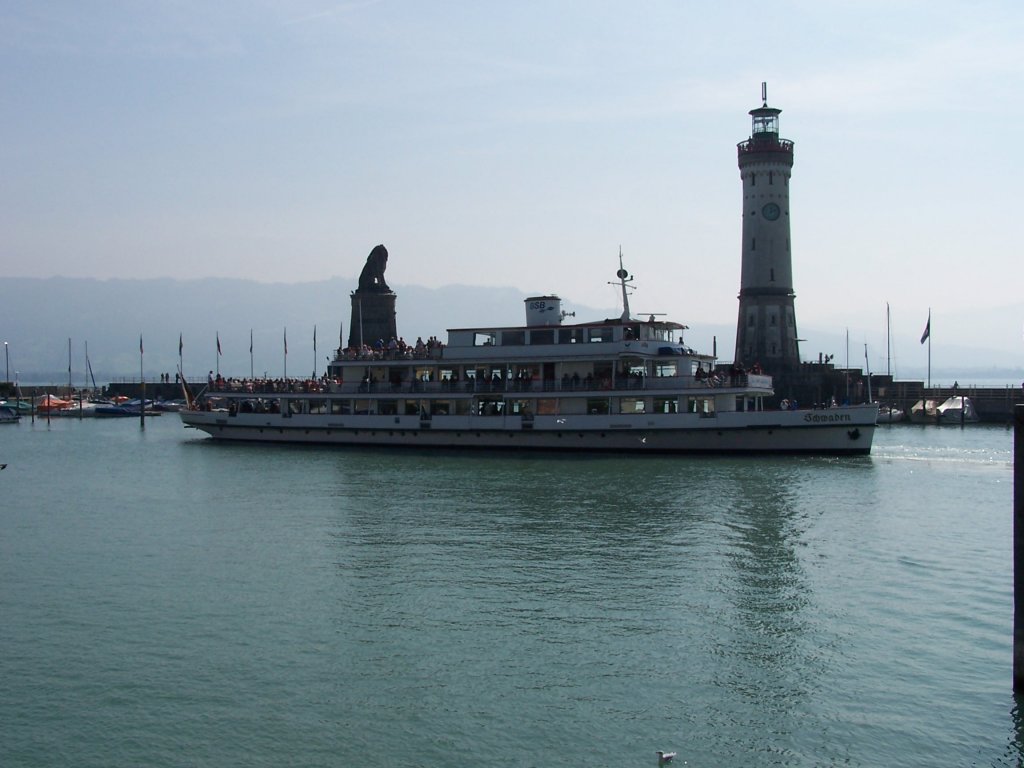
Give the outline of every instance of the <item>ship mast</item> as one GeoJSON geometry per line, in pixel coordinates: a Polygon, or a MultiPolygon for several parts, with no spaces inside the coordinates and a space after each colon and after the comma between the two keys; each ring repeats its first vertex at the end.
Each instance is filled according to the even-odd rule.
{"type": "MultiPolygon", "coordinates": [[[[620,319],[625,322],[631,320],[628,298],[628,283],[632,282],[633,278],[624,268],[622,251],[620,245],[619,257],[620,267],[616,274],[619,280],[622,296],[623,312],[620,319]]],[[[609,283],[609,285],[615,285],[615,283],[609,283]]]]}

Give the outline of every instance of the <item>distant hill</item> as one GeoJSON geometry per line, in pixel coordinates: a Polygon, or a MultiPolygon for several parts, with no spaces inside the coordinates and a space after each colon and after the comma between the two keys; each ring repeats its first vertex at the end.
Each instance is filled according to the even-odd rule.
{"type": "MultiPolygon", "coordinates": [[[[324,372],[327,356],[337,347],[342,329],[347,341],[351,294],[356,281],[339,278],[298,284],[267,284],[248,280],[210,279],[99,280],[72,278],[6,278],[0,282],[0,340],[7,340],[11,374],[24,383],[62,384],[68,381],[68,338],[71,342],[71,379],[77,386],[85,381],[85,344],[98,383],[139,377],[139,335],[143,341],[146,379],[176,371],[181,334],[185,375],[198,378],[219,367],[224,374],[247,375],[250,369],[250,329],[253,341],[253,368],[257,375],[281,376],[284,366],[284,335],[287,328],[289,376],[312,374],[314,366],[313,333],[317,335],[316,372],[324,372]],[[218,360],[216,342],[219,334],[222,353],[218,360]]],[[[958,378],[963,383],[1020,382],[1022,374],[1021,306],[994,308],[970,316],[942,318],[947,335],[932,373],[934,380],[958,378]]],[[[444,340],[448,328],[524,323],[526,294],[516,288],[451,285],[435,289],[391,284],[397,295],[397,330],[409,341],[434,335],[444,340]]],[[[678,318],[693,326],[684,337],[690,346],[710,353],[715,346],[721,359],[731,360],[735,329],[734,323],[703,323],[697,318],[678,318]]],[[[801,323],[802,358],[817,359],[818,353],[835,355],[834,364],[845,365],[846,340],[843,328],[816,329],[801,323]]],[[[914,340],[913,347],[896,356],[898,378],[925,378],[922,352],[914,340]]],[[[562,295],[564,310],[576,313],[571,323],[619,316],[620,307],[591,308],[573,303],[571,295],[562,295]]],[[[872,371],[884,371],[884,338],[872,343],[872,371]]],[[[863,333],[850,348],[850,366],[864,367],[863,333]]]]}

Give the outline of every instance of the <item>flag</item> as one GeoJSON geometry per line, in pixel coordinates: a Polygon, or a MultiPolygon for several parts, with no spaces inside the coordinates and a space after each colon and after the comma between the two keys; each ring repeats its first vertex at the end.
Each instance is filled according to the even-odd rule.
{"type": "Polygon", "coordinates": [[[143,338],[141,334],[140,335],[140,346],[139,344],[140,351],[140,355],[144,354],[143,345],[143,338]]]}
{"type": "Polygon", "coordinates": [[[923,333],[920,340],[920,344],[924,344],[926,340],[930,337],[930,310],[929,312],[928,319],[923,333]]]}
{"type": "Polygon", "coordinates": [[[250,355],[252,355],[253,351],[253,332],[251,328],[250,333],[250,355]]]}
{"type": "Polygon", "coordinates": [[[287,332],[285,327],[284,332],[284,353],[286,357],[288,352],[287,343],[287,332]]]}
{"type": "Polygon", "coordinates": [[[183,348],[183,340],[181,332],[179,335],[179,358],[182,354],[183,348]]]}
{"type": "Polygon", "coordinates": [[[219,339],[219,332],[217,332],[216,337],[217,352],[218,356],[222,356],[221,345],[219,339]]]}

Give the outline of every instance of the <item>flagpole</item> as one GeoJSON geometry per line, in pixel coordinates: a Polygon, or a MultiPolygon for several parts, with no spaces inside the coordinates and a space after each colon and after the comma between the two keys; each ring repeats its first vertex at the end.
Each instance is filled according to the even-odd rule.
{"type": "Polygon", "coordinates": [[[179,333],[179,377],[183,379],[184,378],[183,359],[183,337],[181,333],[179,333]]]}
{"type": "Polygon", "coordinates": [[[316,325],[314,325],[313,338],[314,364],[313,375],[313,379],[316,380],[317,362],[317,344],[316,325]]]}
{"type": "Polygon", "coordinates": [[[846,333],[846,404],[850,404],[850,373],[849,352],[850,354],[849,345],[849,330],[847,326],[846,333]]]}
{"type": "Polygon", "coordinates": [[[145,426],[145,397],[144,360],[143,338],[140,333],[140,378],[141,386],[140,409],[140,428],[144,430],[145,426]]]}
{"type": "Polygon", "coordinates": [[[250,380],[254,380],[253,354],[253,331],[251,327],[250,332],[250,380]]]}
{"type": "Polygon", "coordinates": [[[284,331],[284,379],[286,383],[288,378],[287,375],[287,330],[285,326],[284,331]]]}
{"type": "Polygon", "coordinates": [[[931,351],[932,345],[931,341],[930,324],[930,309],[929,307],[928,319],[927,324],[928,322],[928,384],[929,390],[931,387],[931,351]]]}
{"type": "Polygon", "coordinates": [[[219,330],[216,333],[216,358],[215,363],[217,378],[220,379],[219,366],[219,358],[221,355],[221,348],[219,338],[219,330]]]}

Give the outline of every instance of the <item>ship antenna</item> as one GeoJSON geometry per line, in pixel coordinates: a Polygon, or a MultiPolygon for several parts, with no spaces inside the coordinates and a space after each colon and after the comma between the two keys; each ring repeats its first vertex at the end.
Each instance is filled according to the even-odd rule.
{"type": "MultiPolygon", "coordinates": [[[[616,274],[619,280],[622,294],[623,312],[620,319],[623,321],[627,321],[631,320],[628,299],[628,284],[632,282],[633,278],[624,268],[622,250],[620,245],[619,254],[620,267],[616,274]]],[[[609,283],[609,285],[615,285],[615,283],[609,283]]]]}

